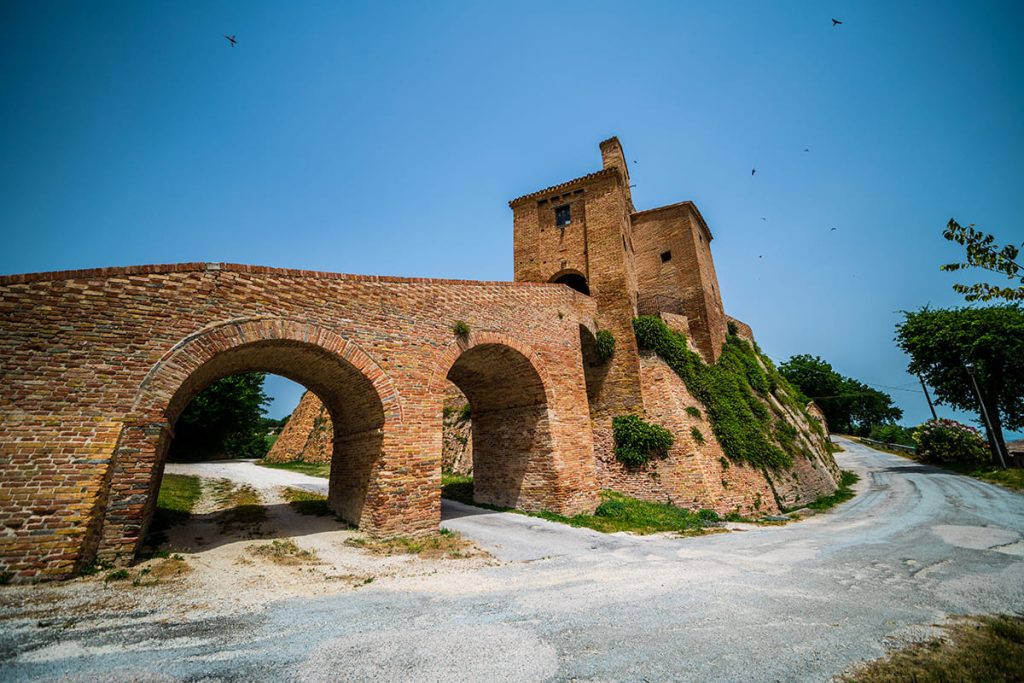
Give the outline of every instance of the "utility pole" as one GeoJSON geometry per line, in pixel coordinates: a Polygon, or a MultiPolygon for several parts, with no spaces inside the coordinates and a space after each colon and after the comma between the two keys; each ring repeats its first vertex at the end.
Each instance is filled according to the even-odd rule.
{"type": "Polygon", "coordinates": [[[918,377],[920,382],[929,407],[934,420],[938,420],[936,412],[931,399],[927,388],[920,373],[918,373],[918,377]]]}
{"type": "Polygon", "coordinates": [[[1007,468],[999,442],[998,436],[995,432],[973,372],[973,363],[965,363],[964,367],[971,379],[974,389],[980,405],[987,429],[992,438],[992,442],[995,448],[1003,469],[1007,468]]]}

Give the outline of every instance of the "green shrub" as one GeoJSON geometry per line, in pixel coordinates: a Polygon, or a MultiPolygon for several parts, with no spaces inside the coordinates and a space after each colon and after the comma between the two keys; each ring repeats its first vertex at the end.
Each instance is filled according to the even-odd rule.
{"type": "Polygon", "coordinates": [[[652,457],[667,458],[668,450],[674,442],[674,437],[670,431],[662,427],[648,423],[638,416],[634,415],[626,415],[613,418],[613,430],[615,445],[615,452],[617,459],[627,465],[633,466],[645,464],[652,457]]]}
{"type": "Polygon", "coordinates": [[[696,444],[701,445],[705,444],[705,439],[702,433],[696,426],[691,427],[690,433],[692,438],[696,444]]]}
{"type": "Polygon", "coordinates": [[[611,332],[605,330],[601,330],[597,332],[595,339],[596,341],[596,349],[598,357],[603,364],[607,362],[614,356],[615,340],[611,332]]]}
{"type": "Polygon", "coordinates": [[[456,337],[463,339],[467,338],[470,332],[469,324],[462,320],[458,320],[453,324],[452,330],[456,337]]]}
{"type": "Polygon", "coordinates": [[[130,574],[128,570],[123,568],[114,570],[107,574],[104,580],[106,582],[110,582],[117,581],[126,580],[130,578],[130,574]]]}
{"type": "Polygon", "coordinates": [[[869,438],[885,443],[909,446],[915,446],[916,444],[913,437],[915,429],[909,428],[894,424],[878,424],[872,426],[869,433],[869,438]]]}
{"type": "Polygon", "coordinates": [[[921,462],[944,463],[981,464],[991,462],[991,454],[987,442],[982,438],[977,429],[949,419],[941,419],[926,421],[916,429],[913,436],[916,446],[916,455],[921,462]]]}
{"type": "Polygon", "coordinates": [[[731,458],[770,468],[789,467],[793,457],[772,440],[772,423],[769,411],[755,393],[769,393],[775,387],[775,396],[780,402],[791,403],[795,400],[785,392],[789,387],[771,365],[767,371],[758,364],[756,353],[747,342],[735,336],[728,337],[718,364],[706,365],[699,355],[689,349],[684,335],[669,329],[659,317],[641,316],[632,321],[639,348],[654,351],[681,377],[691,393],[704,405],[712,430],[726,454],[731,458]]]}
{"type": "Polygon", "coordinates": [[[701,418],[701,411],[697,408],[693,406],[689,406],[684,409],[689,416],[697,418],[701,418]]]}

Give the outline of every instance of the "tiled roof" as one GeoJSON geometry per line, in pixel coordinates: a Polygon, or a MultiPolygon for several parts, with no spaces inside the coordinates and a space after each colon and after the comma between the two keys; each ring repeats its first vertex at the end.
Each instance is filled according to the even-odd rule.
{"type": "Polygon", "coordinates": [[[619,172],[617,168],[607,168],[549,187],[518,197],[508,202],[510,207],[522,201],[560,190],[575,184],[593,179],[599,177],[615,174],[619,172]]]}

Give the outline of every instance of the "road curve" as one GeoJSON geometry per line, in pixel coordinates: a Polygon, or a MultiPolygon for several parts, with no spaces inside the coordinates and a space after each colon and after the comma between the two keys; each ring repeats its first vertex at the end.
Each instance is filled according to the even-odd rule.
{"type": "MultiPolygon", "coordinates": [[[[446,507],[444,525],[461,530],[508,562],[459,575],[379,583],[362,590],[325,597],[277,601],[257,613],[225,619],[217,615],[167,615],[164,623],[136,623],[75,634],[75,657],[43,661],[21,654],[0,664],[0,679],[17,681],[71,674],[71,680],[136,680],[188,680],[209,676],[218,680],[357,681],[473,680],[716,681],[826,681],[859,660],[881,656],[886,646],[956,614],[1024,611],[1024,495],[844,441],[839,463],[861,475],[856,498],[833,511],[795,524],[693,538],[608,536],[519,516],[485,512],[455,504],[446,507]],[[165,647],[169,633],[212,633],[217,635],[165,647]]],[[[32,640],[31,648],[46,647],[45,641],[32,640]]]]}

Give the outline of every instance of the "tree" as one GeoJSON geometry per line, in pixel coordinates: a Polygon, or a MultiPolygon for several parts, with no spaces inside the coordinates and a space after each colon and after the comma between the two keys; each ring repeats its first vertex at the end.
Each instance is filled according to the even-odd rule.
{"type": "Polygon", "coordinates": [[[217,457],[262,457],[267,451],[267,427],[263,415],[263,407],[270,403],[270,398],[263,392],[264,372],[249,372],[226,377],[215,382],[200,392],[190,403],[177,421],[169,456],[173,460],[196,460],[217,457]]]}
{"type": "Polygon", "coordinates": [[[821,408],[831,430],[843,432],[868,432],[873,425],[890,423],[902,418],[902,410],[895,406],[890,396],[859,381],[836,372],[829,363],[819,357],[804,354],[794,356],[780,366],[779,370],[786,379],[821,408]]]}
{"type": "Polygon", "coordinates": [[[1005,452],[1002,428],[1014,430],[1024,427],[1024,312],[1018,304],[982,308],[930,309],[926,307],[916,312],[904,312],[904,321],[897,326],[896,342],[910,357],[908,372],[920,373],[933,389],[937,402],[978,414],[981,424],[985,422],[967,367],[971,367],[979,387],[984,407],[992,423],[992,429],[985,428],[994,458],[998,463],[997,448],[1005,452]]]}
{"type": "Polygon", "coordinates": [[[1020,251],[1016,246],[1008,244],[1000,248],[994,245],[995,236],[975,230],[973,224],[966,227],[960,225],[951,217],[942,235],[948,240],[958,243],[966,248],[966,262],[952,263],[940,266],[941,270],[950,272],[975,267],[1006,276],[1011,281],[1019,281],[1019,286],[1002,286],[985,283],[977,283],[972,285],[954,284],[953,289],[964,296],[967,301],[988,301],[994,299],[1004,299],[1008,301],[1024,300],[1024,268],[1017,261],[1020,251]]]}

